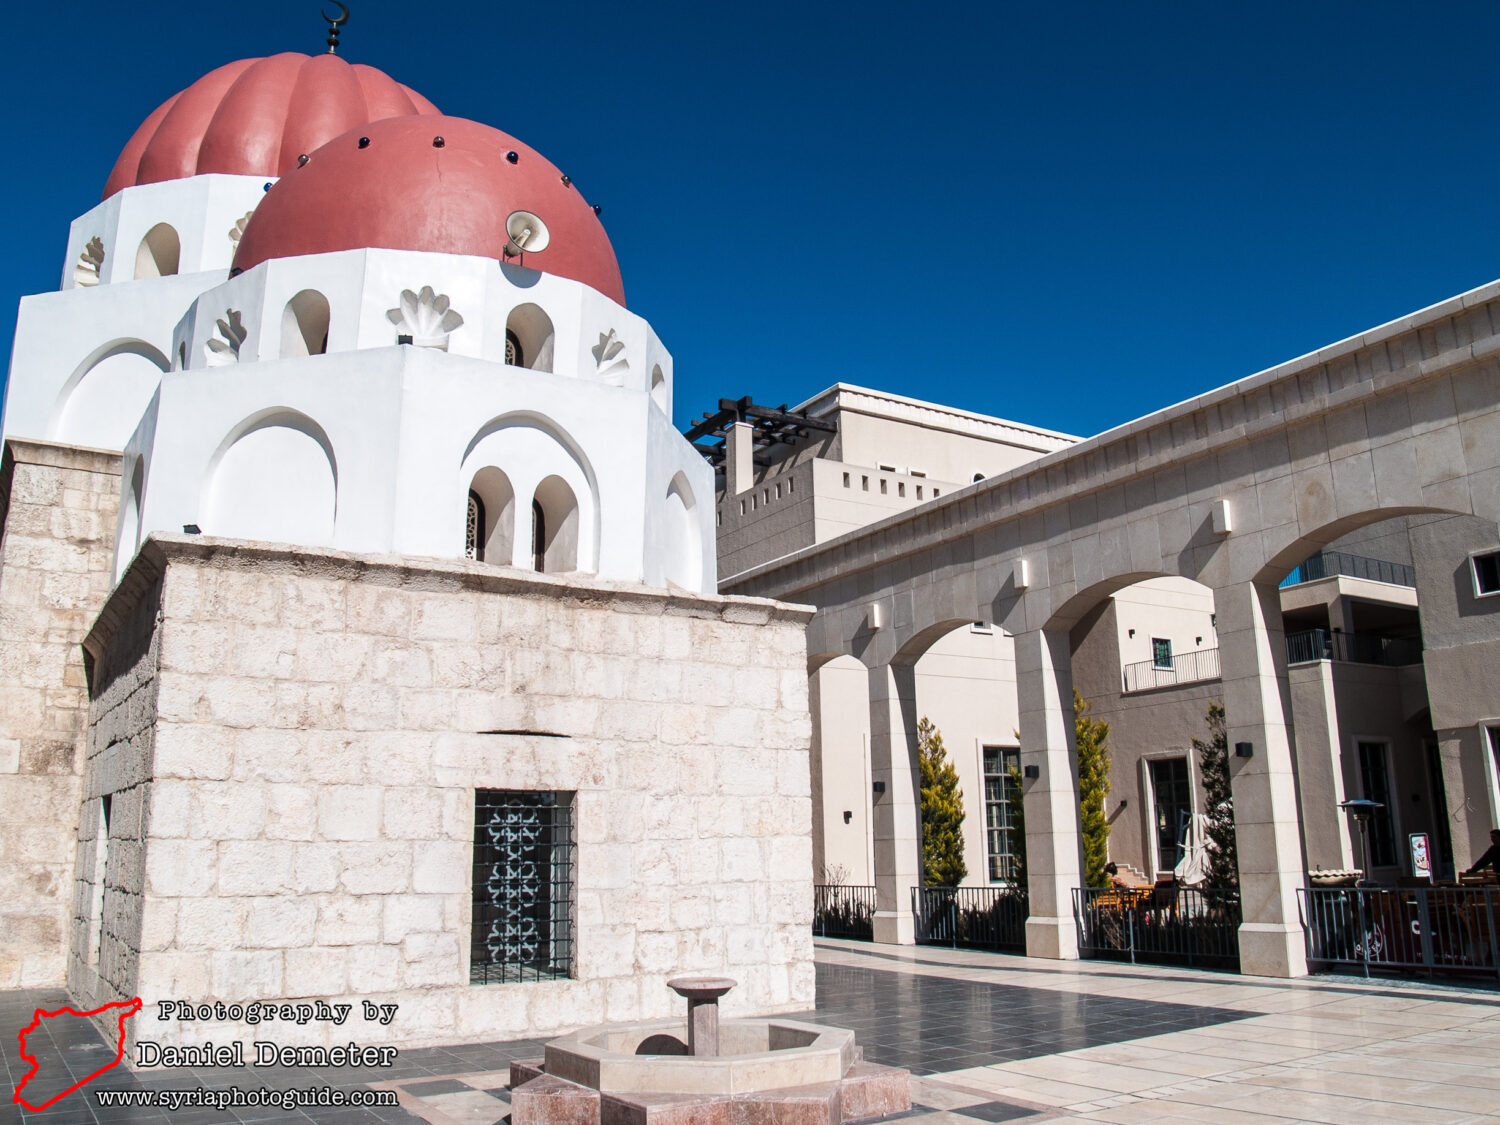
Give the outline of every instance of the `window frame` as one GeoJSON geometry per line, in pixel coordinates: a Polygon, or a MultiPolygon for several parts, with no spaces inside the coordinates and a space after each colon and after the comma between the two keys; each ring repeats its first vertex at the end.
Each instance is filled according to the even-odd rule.
{"type": "Polygon", "coordinates": [[[1469,568],[1475,599],[1500,598],[1500,548],[1487,548],[1482,550],[1471,552],[1468,557],[1469,568]],[[1481,580],[1481,560],[1492,565],[1495,570],[1495,585],[1493,589],[1484,589],[1481,580]]]}
{"type": "Polygon", "coordinates": [[[1152,666],[1157,669],[1170,670],[1174,668],[1171,638],[1163,638],[1152,636],[1151,640],[1152,654],[1152,666]],[[1165,652],[1165,661],[1161,656],[1161,652],[1165,652]]]}

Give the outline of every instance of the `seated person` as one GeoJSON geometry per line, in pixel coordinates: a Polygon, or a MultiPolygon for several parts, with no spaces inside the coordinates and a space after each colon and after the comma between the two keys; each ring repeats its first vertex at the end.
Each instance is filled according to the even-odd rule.
{"type": "Polygon", "coordinates": [[[1489,866],[1496,875],[1500,877],[1500,829],[1495,829],[1490,832],[1491,845],[1463,875],[1476,875],[1484,866],[1489,866]]]}
{"type": "Polygon", "coordinates": [[[1104,871],[1112,887],[1129,889],[1134,886],[1130,881],[1123,876],[1119,874],[1117,866],[1113,861],[1105,865],[1104,871]]]}

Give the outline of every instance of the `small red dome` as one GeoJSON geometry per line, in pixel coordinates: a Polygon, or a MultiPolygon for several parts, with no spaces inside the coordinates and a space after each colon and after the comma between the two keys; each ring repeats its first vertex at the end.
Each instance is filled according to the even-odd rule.
{"type": "Polygon", "coordinates": [[[542,250],[524,254],[524,266],[579,281],[624,304],[623,284],[614,251],[595,212],[556,167],[532,149],[497,129],[458,117],[392,117],[352,130],[311,153],[307,164],[294,167],[266,193],[247,226],[235,255],[235,269],[248,269],[267,260],[361,248],[381,248],[469,255],[501,260],[507,241],[506,219],[519,209],[534,213],[546,226],[549,240],[542,250]]]}
{"type": "Polygon", "coordinates": [[[340,55],[284,53],[264,58],[240,60],[215,69],[158,107],[143,123],[123,149],[105,185],[103,199],[127,187],[210,173],[279,177],[295,166],[298,156],[310,152],[346,130],[383,118],[402,115],[437,115],[440,111],[426,99],[371,66],[349,64],[340,55]]]}

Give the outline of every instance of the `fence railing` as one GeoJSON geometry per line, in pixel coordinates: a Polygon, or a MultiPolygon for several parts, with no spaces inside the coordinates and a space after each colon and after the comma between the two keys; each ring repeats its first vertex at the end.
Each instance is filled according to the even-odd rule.
{"type": "Polygon", "coordinates": [[[1285,635],[1288,664],[1326,660],[1398,667],[1422,662],[1421,640],[1417,637],[1387,637],[1369,634],[1338,632],[1315,629],[1285,635]]]}
{"type": "Polygon", "coordinates": [[[1408,565],[1335,551],[1323,551],[1306,559],[1279,584],[1284,587],[1340,575],[1385,583],[1414,587],[1414,569],[1408,565]]]}
{"type": "Polygon", "coordinates": [[[872,885],[815,885],[813,933],[818,936],[873,941],[873,920],[876,902],[876,888],[872,885]]]}
{"type": "Polygon", "coordinates": [[[1080,955],[1086,957],[1237,970],[1239,966],[1238,929],[1242,919],[1239,891],[1218,891],[1164,886],[1144,889],[1074,888],[1073,897],[1080,955]]]}
{"type": "Polygon", "coordinates": [[[1019,886],[945,888],[917,887],[912,889],[912,906],[915,919],[916,942],[920,944],[1019,952],[1025,952],[1025,925],[1028,914],[1027,895],[1019,886]]]}
{"type": "Polygon", "coordinates": [[[1299,911],[1305,931],[1308,961],[1314,966],[1344,965],[1361,967],[1367,977],[1372,970],[1424,970],[1430,974],[1437,972],[1473,973],[1500,978],[1500,891],[1492,888],[1315,888],[1299,890],[1299,911]]]}
{"type": "Polygon", "coordinates": [[[1158,663],[1152,660],[1129,664],[1123,667],[1124,692],[1128,693],[1216,679],[1222,675],[1218,648],[1193,650],[1173,656],[1169,663],[1158,663]]]}

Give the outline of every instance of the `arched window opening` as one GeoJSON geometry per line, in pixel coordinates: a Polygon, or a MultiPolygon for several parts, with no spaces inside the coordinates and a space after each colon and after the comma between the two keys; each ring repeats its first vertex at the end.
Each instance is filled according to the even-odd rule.
{"type": "Polygon", "coordinates": [[[532,535],[532,544],[533,568],[539,572],[545,572],[545,553],[546,545],[545,512],[538,500],[534,499],[532,505],[533,526],[532,535]]]}
{"type": "Polygon", "coordinates": [[[659,524],[662,576],[665,582],[689,590],[699,590],[702,585],[702,544],[695,499],[684,474],[680,472],[674,476],[667,490],[659,524]]]}
{"type": "Polygon", "coordinates": [[[485,519],[483,502],[477,494],[471,490],[468,495],[465,542],[465,557],[477,561],[484,561],[484,538],[485,519]]]}
{"type": "Polygon", "coordinates": [[[166,223],[159,223],[148,231],[139,246],[136,258],[135,279],[174,275],[178,273],[180,257],[180,240],[175,228],[166,223]]]}
{"type": "Polygon", "coordinates": [[[513,565],[514,523],[514,490],[507,475],[496,467],[488,466],[479,470],[472,479],[468,493],[465,533],[465,557],[504,566],[513,565]]]}
{"type": "Polygon", "coordinates": [[[327,350],[331,312],[326,296],[315,290],[307,289],[299,292],[288,301],[283,313],[280,356],[287,357],[325,354],[327,350]]]}
{"type": "Polygon", "coordinates": [[[555,337],[552,321],[540,307],[533,303],[525,303],[512,310],[507,320],[506,331],[506,363],[539,371],[551,372],[553,368],[555,337]],[[512,339],[514,339],[515,361],[511,359],[512,339]]]}
{"type": "Polygon", "coordinates": [[[532,557],[534,569],[545,573],[565,573],[577,570],[579,509],[576,497],[572,489],[561,477],[555,475],[545,478],[538,486],[533,500],[532,557]]]}
{"type": "Polygon", "coordinates": [[[186,355],[186,347],[185,342],[180,342],[178,349],[178,370],[184,370],[187,368],[186,355]]]}
{"type": "Polygon", "coordinates": [[[667,387],[665,377],[660,365],[656,365],[652,368],[650,394],[652,399],[663,411],[667,411],[667,387]]]}

